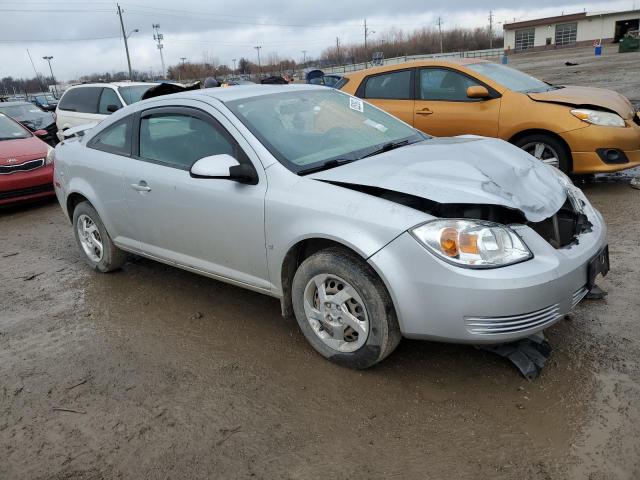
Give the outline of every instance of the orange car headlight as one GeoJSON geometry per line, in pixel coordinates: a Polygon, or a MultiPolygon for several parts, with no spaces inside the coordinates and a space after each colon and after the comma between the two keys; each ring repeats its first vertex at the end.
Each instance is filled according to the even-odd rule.
{"type": "Polygon", "coordinates": [[[604,126],[625,127],[626,125],[624,120],[618,115],[614,113],[596,110],[584,109],[571,109],[571,114],[583,121],[596,125],[604,126]]]}

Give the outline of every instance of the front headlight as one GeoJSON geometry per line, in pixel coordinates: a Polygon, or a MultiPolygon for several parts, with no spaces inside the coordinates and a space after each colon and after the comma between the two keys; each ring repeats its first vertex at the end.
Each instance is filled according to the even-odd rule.
{"type": "Polygon", "coordinates": [[[51,164],[54,162],[55,158],[55,149],[48,145],[46,158],[45,160],[45,164],[51,164]]]}
{"type": "Polygon", "coordinates": [[[604,126],[625,127],[625,121],[618,115],[614,113],[602,111],[586,109],[575,109],[571,110],[571,114],[583,121],[596,125],[604,126]]]}
{"type": "Polygon", "coordinates": [[[494,268],[509,265],[527,260],[534,256],[517,234],[506,226],[486,221],[459,219],[439,219],[420,225],[411,231],[412,235],[431,252],[440,258],[450,263],[467,268],[494,268]]]}

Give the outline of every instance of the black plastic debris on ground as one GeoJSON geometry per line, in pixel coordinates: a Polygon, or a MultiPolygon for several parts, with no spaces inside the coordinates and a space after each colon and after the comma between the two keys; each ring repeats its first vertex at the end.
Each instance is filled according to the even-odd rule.
{"type": "Polygon", "coordinates": [[[545,340],[544,336],[541,332],[517,341],[495,345],[477,345],[476,348],[485,351],[491,352],[509,360],[515,365],[525,378],[530,380],[536,378],[543,368],[551,353],[552,349],[551,345],[545,340]]]}

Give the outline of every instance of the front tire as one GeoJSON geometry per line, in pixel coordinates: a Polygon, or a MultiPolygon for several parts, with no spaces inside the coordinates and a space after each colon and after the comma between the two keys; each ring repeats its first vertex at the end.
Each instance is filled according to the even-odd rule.
{"type": "Polygon", "coordinates": [[[89,202],[81,202],[75,208],[73,214],[73,223],[75,239],[85,260],[92,269],[104,273],[119,269],[127,261],[127,254],[114,245],[106,229],[97,212],[89,202]]]}
{"type": "Polygon", "coordinates": [[[557,139],[549,135],[541,134],[531,134],[523,137],[517,140],[514,144],[541,161],[545,163],[560,169],[564,173],[568,175],[572,172],[572,162],[570,153],[564,144],[557,139]]]}
{"type": "Polygon", "coordinates": [[[391,299],[384,285],[369,265],[356,255],[344,249],[330,248],[318,252],[304,260],[295,273],[292,286],[292,302],[297,322],[305,337],[318,353],[335,363],[355,369],[367,368],[386,358],[397,346],[401,338],[401,334],[391,299]]]}

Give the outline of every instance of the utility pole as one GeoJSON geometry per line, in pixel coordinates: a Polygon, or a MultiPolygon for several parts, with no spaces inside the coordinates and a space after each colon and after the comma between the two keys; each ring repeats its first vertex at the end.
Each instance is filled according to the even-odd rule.
{"type": "Polygon", "coordinates": [[[232,59],[233,65],[233,70],[232,74],[235,75],[236,73],[236,63],[237,59],[233,58],[235,59],[232,59]]]}
{"type": "Polygon", "coordinates": [[[340,46],[339,37],[336,37],[336,58],[338,63],[340,63],[340,46]]]}
{"type": "Polygon", "coordinates": [[[442,27],[442,23],[443,25],[442,18],[438,16],[437,23],[439,31],[440,52],[441,53],[443,53],[443,46],[442,27]]]}
{"type": "Polygon", "coordinates": [[[128,66],[129,75],[129,79],[132,80],[133,78],[130,56],[128,48],[128,41],[127,36],[125,32],[125,29],[122,16],[122,10],[118,3],[117,5],[117,12],[119,17],[125,48],[128,66]]]}
{"type": "Polygon", "coordinates": [[[260,49],[263,47],[261,46],[256,46],[253,48],[257,50],[258,61],[259,71],[259,78],[263,77],[262,76],[261,64],[260,59],[260,49]]]}
{"type": "Polygon", "coordinates": [[[58,97],[57,87],[54,75],[53,74],[51,64],[51,60],[55,57],[51,56],[43,56],[42,58],[48,62],[50,70],[51,76],[51,78],[53,82],[55,96],[58,97]]]}
{"type": "Polygon", "coordinates": [[[159,32],[160,24],[152,24],[152,28],[157,32],[152,36],[157,43],[157,47],[160,53],[161,63],[162,68],[161,77],[165,78],[165,65],[162,51],[163,47],[162,41],[163,39],[163,34],[159,32]]]}
{"type": "Polygon", "coordinates": [[[489,48],[492,49],[493,31],[493,22],[494,16],[491,10],[490,9],[488,20],[489,18],[489,48]]]}
{"type": "Polygon", "coordinates": [[[306,63],[306,52],[307,52],[306,50],[302,50],[303,56],[303,65],[307,64],[306,63]]]}

